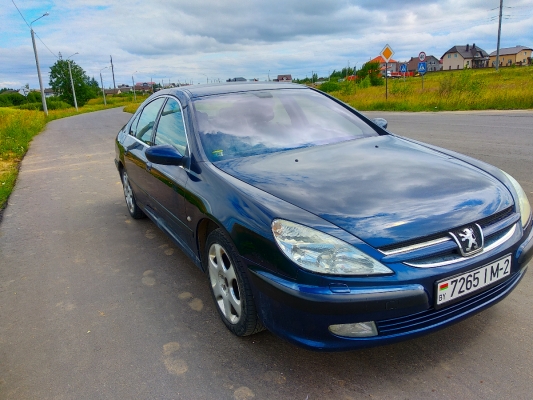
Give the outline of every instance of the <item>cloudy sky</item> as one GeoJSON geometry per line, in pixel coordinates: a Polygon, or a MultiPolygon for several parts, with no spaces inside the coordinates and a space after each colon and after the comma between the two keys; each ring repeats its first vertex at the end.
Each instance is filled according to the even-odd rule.
{"type": "MultiPolygon", "coordinates": [[[[131,84],[133,74],[136,81],[204,83],[213,80],[240,76],[265,80],[284,73],[302,79],[314,72],[323,77],[348,65],[359,67],[371,58],[376,57],[387,43],[394,51],[394,59],[401,61],[417,56],[420,50],[439,58],[454,45],[475,44],[490,53],[497,47],[499,0],[219,0],[0,0],[0,87],[19,88],[27,83],[33,88],[39,87],[29,25],[47,11],[49,15],[33,23],[44,85],[48,86],[49,70],[60,52],[64,58],[78,52],[71,58],[89,74],[99,80],[100,70],[110,65],[110,54],[113,58],[116,84],[131,84]]],[[[520,45],[533,46],[533,0],[504,0],[501,47],[520,45]]],[[[102,70],[104,86],[113,86],[110,68],[102,70]]]]}

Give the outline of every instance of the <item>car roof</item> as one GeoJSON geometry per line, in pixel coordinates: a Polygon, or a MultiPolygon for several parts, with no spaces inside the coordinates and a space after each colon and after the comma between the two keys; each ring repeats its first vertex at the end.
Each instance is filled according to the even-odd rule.
{"type": "Polygon", "coordinates": [[[192,85],[169,89],[165,92],[169,94],[180,92],[186,93],[189,98],[193,99],[206,96],[242,92],[266,90],[291,89],[307,89],[307,86],[290,83],[266,82],[229,82],[227,83],[192,85]]]}

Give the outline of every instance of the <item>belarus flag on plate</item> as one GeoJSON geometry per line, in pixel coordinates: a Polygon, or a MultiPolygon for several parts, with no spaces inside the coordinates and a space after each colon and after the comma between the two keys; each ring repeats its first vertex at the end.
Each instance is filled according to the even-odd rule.
{"type": "Polygon", "coordinates": [[[448,289],[449,284],[448,283],[444,283],[439,286],[439,291],[442,291],[448,289]]]}

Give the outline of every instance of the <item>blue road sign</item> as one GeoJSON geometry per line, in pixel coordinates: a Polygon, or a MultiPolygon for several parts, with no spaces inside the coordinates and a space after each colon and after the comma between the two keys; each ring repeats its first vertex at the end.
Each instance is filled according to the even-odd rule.
{"type": "Polygon", "coordinates": [[[425,62],[419,62],[418,65],[418,72],[423,75],[424,74],[427,72],[427,66],[426,68],[427,63],[425,62]]]}
{"type": "Polygon", "coordinates": [[[400,72],[402,73],[406,73],[407,71],[407,64],[401,64],[400,68],[400,72]]]}

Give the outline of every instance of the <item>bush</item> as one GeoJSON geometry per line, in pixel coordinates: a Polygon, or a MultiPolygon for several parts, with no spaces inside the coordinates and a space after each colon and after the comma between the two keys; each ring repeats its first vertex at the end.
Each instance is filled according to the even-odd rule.
{"type": "Polygon", "coordinates": [[[365,89],[370,87],[371,85],[372,87],[370,76],[367,75],[364,79],[360,80],[360,81],[358,84],[360,89],[365,89]]]}
{"type": "Polygon", "coordinates": [[[356,93],[356,86],[355,82],[351,81],[346,81],[341,84],[341,93],[345,95],[355,95],[356,93]]]}
{"type": "Polygon", "coordinates": [[[30,103],[37,103],[41,101],[41,95],[40,91],[31,91],[27,96],[27,101],[30,103]]]}
{"type": "Polygon", "coordinates": [[[17,92],[11,92],[9,93],[4,93],[0,95],[0,106],[2,107],[6,107],[17,106],[22,104],[26,102],[26,97],[17,92]]]}
{"type": "Polygon", "coordinates": [[[21,105],[15,108],[17,108],[23,110],[42,110],[42,103],[38,103],[36,102],[34,103],[29,103],[21,105]]]}
{"type": "Polygon", "coordinates": [[[338,91],[342,90],[341,89],[341,85],[340,87],[339,83],[335,82],[328,81],[323,83],[319,86],[319,90],[320,90],[327,93],[338,91]]]}
{"type": "MultiPolygon", "coordinates": [[[[53,98],[47,98],[46,101],[48,110],[57,110],[71,108],[73,107],[71,105],[57,98],[51,97],[53,98]]],[[[43,111],[42,102],[37,102],[35,103],[31,103],[23,104],[17,107],[17,109],[28,110],[34,110],[43,111]]]]}
{"type": "Polygon", "coordinates": [[[452,73],[447,75],[439,81],[439,86],[438,91],[440,96],[443,97],[447,97],[452,93],[454,85],[453,77],[452,73]]]}

